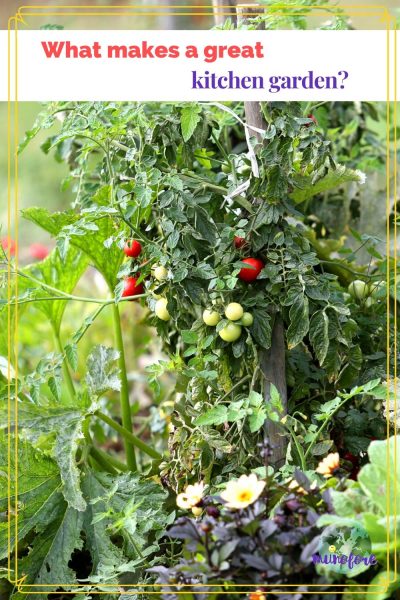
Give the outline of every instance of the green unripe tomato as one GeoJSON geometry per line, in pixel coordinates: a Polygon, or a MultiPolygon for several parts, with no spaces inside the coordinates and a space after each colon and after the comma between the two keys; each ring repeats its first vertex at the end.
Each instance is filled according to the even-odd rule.
{"type": "Polygon", "coordinates": [[[204,323],[209,326],[216,326],[220,320],[221,318],[218,312],[206,309],[205,309],[202,316],[203,320],[204,323]]]}
{"type": "Polygon", "coordinates": [[[225,310],[225,315],[229,320],[234,321],[238,320],[242,318],[244,313],[243,308],[239,303],[234,302],[229,304],[228,304],[225,310]]]}
{"type": "Polygon", "coordinates": [[[240,337],[242,329],[240,325],[233,323],[228,323],[224,328],[219,331],[219,335],[224,341],[229,342],[234,342],[240,337]]]}
{"type": "Polygon", "coordinates": [[[368,292],[368,288],[365,282],[360,280],[353,280],[355,281],[351,282],[348,288],[348,292],[350,293],[352,297],[358,300],[361,300],[367,296],[368,292]]]}
{"type": "Polygon", "coordinates": [[[241,320],[242,325],[243,325],[246,327],[248,327],[252,325],[254,321],[252,314],[248,312],[244,312],[243,316],[241,320]]]}
{"type": "Polygon", "coordinates": [[[170,315],[167,309],[167,304],[168,302],[166,298],[161,298],[156,302],[155,307],[155,313],[158,318],[164,321],[168,321],[170,319],[170,315]]]}
{"type": "Polygon", "coordinates": [[[168,274],[168,270],[163,266],[160,265],[153,268],[153,275],[159,282],[163,281],[167,278],[168,274]]]}
{"type": "Polygon", "coordinates": [[[250,175],[251,171],[251,167],[245,163],[237,168],[237,172],[240,174],[245,176],[250,175]]]}
{"type": "Polygon", "coordinates": [[[369,296],[365,301],[365,307],[369,308],[370,307],[375,304],[376,304],[376,300],[371,296],[369,296]]]}
{"type": "Polygon", "coordinates": [[[377,298],[381,299],[386,295],[382,292],[387,289],[386,288],[386,283],[383,281],[378,281],[374,282],[369,285],[369,290],[370,294],[373,298],[377,298]]]}
{"type": "Polygon", "coordinates": [[[229,164],[225,163],[222,163],[221,168],[222,172],[223,172],[227,174],[231,172],[231,168],[229,164]]]}

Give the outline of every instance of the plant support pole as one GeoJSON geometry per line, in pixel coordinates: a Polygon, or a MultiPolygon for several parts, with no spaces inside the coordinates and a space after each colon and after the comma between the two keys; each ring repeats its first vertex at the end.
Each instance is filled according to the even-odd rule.
{"type": "MultiPolygon", "coordinates": [[[[287,414],[287,391],[285,365],[286,361],[285,350],[285,338],[283,321],[279,313],[276,313],[273,325],[270,350],[260,352],[260,368],[266,381],[264,392],[265,403],[269,403],[271,398],[271,384],[275,386],[278,390],[283,408],[282,417],[287,414]]],[[[287,446],[287,441],[283,434],[283,427],[278,423],[268,420],[265,426],[265,432],[272,446],[271,465],[277,468],[281,467],[285,461],[287,446]]],[[[259,102],[244,102],[246,122],[247,124],[260,129],[266,129],[267,125],[263,117],[259,102]]],[[[244,23],[248,17],[252,15],[256,16],[264,9],[253,4],[237,6],[237,23],[244,23]]],[[[251,135],[261,139],[256,132],[252,131],[251,135]]],[[[254,151],[257,153],[257,146],[254,151]]]]}
{"type": "MultiPolygon", "coordinates": [[[[126,366],[124,349],[121,326],[119,309],[117,304],[113,303],[113,314],[114,326],[116,345],[119,352],[119,364],[121,383],[120,397],[121,409],[121,418],[123,426],[128,432],[132,432],[132,424],[130,403],[129,396],[129,388],[128,384],[126,366]]],[[[132,444],[124,439],[125,450],[126,454],[127,464],[130,470],[135,471],[137,470],[137,465],[136,461],[135,450],[132,444]]]]}

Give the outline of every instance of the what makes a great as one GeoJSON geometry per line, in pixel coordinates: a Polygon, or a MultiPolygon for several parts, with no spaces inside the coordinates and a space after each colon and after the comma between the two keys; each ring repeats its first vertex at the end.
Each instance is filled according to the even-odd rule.
{"type": "Polygon", "coordinates": [[[100,43],[96,41],[89,45],[77,45],[67,41],[41,41],[42,46],[47,58],[100,58],[119,59],[123,58],[140,59],[153,59],[176,58],[182,56],[186,58],[202,59],[208,64],[224,58],[233,59],[240,58],[245,59],[264,58],[264,51],[261,42],[257,42],[253,45],[208,45],[204,46],[188,45],[181,47],[177,45],[166,46],[149,44],[146,40],[136,45],[107,45],[105,52],[100,43]]]}

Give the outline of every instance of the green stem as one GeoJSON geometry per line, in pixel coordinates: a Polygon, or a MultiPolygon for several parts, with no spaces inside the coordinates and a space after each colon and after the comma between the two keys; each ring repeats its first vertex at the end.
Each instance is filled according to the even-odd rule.
{"type": "Polygon", "coordinates": [[[109,457],[100,452],[98,449],[93,446],[91,446],[89,450],[90,455],[94,458],[97,463],[106,471],[114,475],[118,473],[117,471],[108,459],[109,457]]]}
{"type": "Polygon", "coordinates": [[[152,448],[145,443],[132,433],[108,416],[100,411],[96,411],[94,414],[104,422],[116,431],[125,439],[151,457],[158,460],[162,459],[162,455],[152,448]]]}
{"type": "Polygon", "coordinates": [[[127,471],[128,467],[115,458],[109,455],[105,452],[95,447],[90,433],[90,420],[88,416],[83,422],[82,427],[83,434],[87,445],[87,450],[90,455],[95,459],[97,463],[101,466],[107,471],[113,474],[117,473],[116,469],[120,471],[127,471]]]}
{"type": "Polygon", "coordinates": [[[354,395],[349,395],[337,408],[330,413],[319,428],[315,434],[306,451],[304,455],[305,460],[306,460],[311,451],[318,439],[320,435],[329,422],[332,418],[343,406],[348,400],[354,397],[354,395]]]}
{"type": "MultiPolygon", "coordinates": [[[[13,305],[14,304],[22,304],[32,302],[54,300],[73,300],[83,302],[107,305],[115,303],[115,298],[109,299],[97,298],[93,298],[73,295],[58,289],[18,270],[15,273],[35,283],[42,288],[57,294],[56,296],[51,296],[40,298],[23,298],[20,300],[15,298],[7,304],[13,305]]],[[[148,292],[143,294],[120,298],[120,302],[143,298],[149,296],[148,292]]]]}
{"type": "Polygon", "coordinates": [[[246,381],[252,378],[251,377],[250,375],[247,375],[245,376],[235,384],[233,385],[231,389],[222,396],[219,400],[219,402],[221,402],[231,394],[235,389],[239,387],[246,381]]]}
{"type": "Polygon", "coordinates": [[[71,402],[72,402],[75,397],[75,390],[73,382],[66,360],[64,349],[61,340],[60,335],[58,331],[54,330],[54,334],[55,342],[57,350],[63,357],[63,361],[62,366],[65,383],[66,383],[71,402]]]}
{"type": "MultiPolygon", "coordinates": [[[[121,404],[121,416],[123,427],[129,434],[132,430],[131,410],[129,398],[129,388],[128,383],[124,349],[119,311],[118,304],[113,305],[114,328],[116,345],[119,352],[119,365],[121,380],[120,402],[121,404]]],[[[133,471],[137,471],[137,466],[134,447],[131,441],[125,437],[125,448],[128,468],[133,471]]]]}
{"type": "Polygon", "coordinates": [[[108,473],[111,473],[112,475],[116,475],[119,473],[114,468],[94,446],[89,447],[89,453],[90,455],[97,463],[101,467],[108,473]]]}
{"type": "Polygon", "coordinates": [[[285,423],[285,425],[289,432],[292,440],[294,444],[301,463],[301,467],[304,472],[306,469],[306,456],[298,442],[297,437],[291,426],[287,423],[285,423]]]}
{"type": "Polygon", "coordinates": [[[357,271],[352,269],[348,267],[344,264],[343,263],[332,260],[320,260],[320,263],[334,266],[339,268],[345,270],[350,273],[357,276],[362,277],[365,279],[371,279],[371,276],[368,275],[361,271],[357,271]]]}
{"type": "Polygon", "coordinates": [[[127,466],[123,463],[113,456],[104,451],[99,448],[96,448],[97,453],[102,456],[105,460],[107,460],[110,465],[120,471],[121,471],[125,472],[129,470],[127,466]]]}

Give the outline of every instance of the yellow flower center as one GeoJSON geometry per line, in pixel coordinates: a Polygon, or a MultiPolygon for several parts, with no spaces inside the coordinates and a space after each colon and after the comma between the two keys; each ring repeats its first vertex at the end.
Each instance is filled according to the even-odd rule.
{"type": "Polygon", "coordinates": [[[245,490],[241,492],[240,492],[238,497],[239,501],[244,502],[251,500],[252,496],[250,491],[249,490],[245,490]]]}

